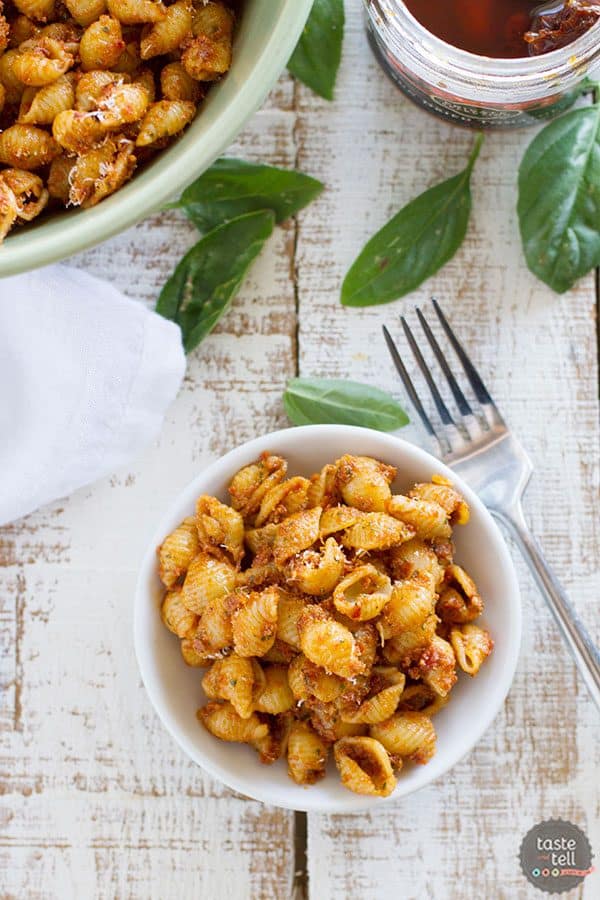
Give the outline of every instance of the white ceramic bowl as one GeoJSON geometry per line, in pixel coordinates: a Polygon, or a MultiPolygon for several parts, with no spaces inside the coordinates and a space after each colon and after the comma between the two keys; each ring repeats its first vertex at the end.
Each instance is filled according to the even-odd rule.
{"type": "Polygon", "coordinates": [[[157,528],[143,560],[135,598],[135,646],[142,677],[151,700],[162,721],[183,750],[208,773],[238,792],[269,804],[297,810],[339,812],[366,810],[406,795],[439,778],[473,748],[500,710],[511,684],[518,658],[521,630],[521,610],[518,583],[509,553],[497,526],[479,499],[460,478],[428,453],[396,437],[357,427],[321,425],[287,429],[247,442],[213,463],[195,478],[175,500],[157,528]],[[179,652],[179,641],[162,625],[159,608],[162,592],[157,573],[156,546],[185,517],[192,514],[196,497],[205,492],[227,500],[227,485],[236,471],[267,450],[288,458],[290,474],[308,475],[345,453],[370,455],[399,467],[394,489],[403,490],[415,481],[429,480],[436,471],[452,479],[472,507],[469,524],[455,529],[456,556],[474,578],[486,603],[482,620],[492,633],[496,647],[475,680],[461,674],[448,705],[436,715],[437,753],[425,766],[405,766],[393,796],[384,799],[358,796],[342,787],[332,761],[325,779],[310,787],[297,786],[287,775],[285,761],[264,767],[251,747],[219,741],[197,723],[195,712],[205,699],[200,684],[203,670],[186,667],[179,652]]]}

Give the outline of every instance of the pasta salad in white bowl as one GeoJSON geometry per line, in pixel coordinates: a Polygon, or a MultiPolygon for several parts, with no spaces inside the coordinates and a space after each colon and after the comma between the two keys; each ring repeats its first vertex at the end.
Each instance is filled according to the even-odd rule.
{"type": "Polygon", "coordinates": [[[394,436],[356,427],[319,425],[283,430],[245,443],[212,464],[183,490],[156,530],[140,569],[135,602],[135,647],[145,687],[163,723],[189,757],[230,788],[266,803],[296,810],[336,812],[360,811],[408,794],[443,776],[476,744],[499,711],[512,682],[520,645],[521,613],[517,579],[506,545],[490,514],[464,482],[430,454],[394,436]]]}

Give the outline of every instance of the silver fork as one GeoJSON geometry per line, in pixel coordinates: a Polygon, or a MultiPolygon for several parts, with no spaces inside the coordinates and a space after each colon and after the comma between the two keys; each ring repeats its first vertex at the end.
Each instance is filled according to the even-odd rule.
{"type": "Polygon", "coordinates": [[[442,460],[456,470],[476,492],[493,515],[507,527],[514,537],[548,605],[584,681],[596,705],[600,708],[600,655],[563,589],[545,559],[540,547],[527,526],[522,509],[521,500],[534,468],[531,461],[503,418],[469,357],[455,335],[438,303],[433,299],[433,306],[443,329],[459,360],[478,403],[474,410],[454,376],[445,355],[421,310],[416,310],[420,324],[438,362],[454,399],[459,416],[453,417],[444,402],[431,371],[405,318],[400,317],[408,343],[430,391],[437,414],[435,426],[423,405],[388,329],[383,325],[384,336],[394,363],[411,401],[428,433],[438,444],[442,460]]]}

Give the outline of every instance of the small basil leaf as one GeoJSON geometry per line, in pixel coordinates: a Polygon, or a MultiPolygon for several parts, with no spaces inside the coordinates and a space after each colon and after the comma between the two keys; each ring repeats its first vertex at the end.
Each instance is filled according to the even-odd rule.
{"type": "Polygon", "coordinates": [[[276,221],[280,222],[292,216],[314,199],[323,189],[322,183],[302,173],[230,158],[222,158],[217,161],[184,191],[178,204],[184,208],[188,216],[201,231],[207,231],[228,220],[252,211],[270,209],[275,213],[276,221]]]}
{"type": "Polygon", "coordinates": [[[470,176],[484,136],[479,133],[467,165],[461,173],[427,190],[404,207],[378,232],[368,242],[348,272],[342,286],[341,301],[344,306],[360,307],[386,303],[397,299],[412,291],[442,267],[456,253],[466,234],[471,207],[470,176]]]}
{"type": "Polygon", "coordinates": [[[405,412],[391,396],[375,387],[348,380],[305,378],[294,378],[289,381],[283,397],[284,408],[290,420],[296,425],[317,424],[344,424],[361,426],[383,431],[392,431],[400,428],[407,424],[409,420],[405,412]]]}
{"type": "Polygon", "coordinates": [[[345,19],[343,0],[315,0],[305,28],[288,65],[288,69],[292,74],[324,99],[332,100],[337,73],[341,58],[345,19]]]}
{"type": "Polygon", "coordinates": [[[600,105],[574,110],[548,124],[533,140],[526,151],[519,170],[517,207],[522,243],[528,267],[538,277],[560,294],[573,286],[576,280],[600,264],[600,105]]]}
{"type": "Polygon", "coordinates": [[[164,286],[158,299],[156,310],[166,318],[176,321],[181,326],[184,348],[187,353],[198,345],[214,327],[229,306],[231,301],[237,292],[250,265],[259,253],[274,227],[274,216],[271,210],[263,210],[241,216],[208,232],[181,260],[164,286]]]}

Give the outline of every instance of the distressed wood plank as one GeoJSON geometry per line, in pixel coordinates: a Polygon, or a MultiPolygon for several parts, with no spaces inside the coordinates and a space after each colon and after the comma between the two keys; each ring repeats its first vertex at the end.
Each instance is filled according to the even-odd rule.
{"type": "MultiPolygon", "coordinates": [[[[301,375],[350,376],[376,384],[404,398],[381,336],[383,322],[400,338],[399,315],[437,295],[490,385],[491,392],[531,453],[537,472],[526,497],[526,512],[589,629],[598,637],[597,597],[598,523],[598,411],[593,276],[583,279],[571,293],[558,298],[527,272],[520,250],[515,211],[517,166],[531,131],[488,135],[474,177],[474,212],[466,243],[451,263],[412,296],[390,305],[363,310],[343,309],[338,300],[342,277],[368,237],[415,194],[464,167],[474,135],[452,127],[418,110],[393,89],[370,56],[357,3],[347,7],[348,27],[337,101],[331,106],[299,89],[298,165],[326,181],[329,190],[302,216],[297,249],[297,279],[300,302],[299,353],[301,375]]],[[[529,897],[538,894],[525,881],[516,858],[522,837],[534,822],[559,815],[579,824],[598,845],[598,767],[597,714],[580,683],[551,618],[522,563],[517,559],[524,606],[524,637],[520,665],[505,708],[478,747],[442,781],[415,795],[364,816],[309,815],[309,881],[311,898],[382,900],[397,898],[529,897]]],[[[600,875],[594,874],[572,896],[590,898],[598,895],[600,875]]],[[[426,445],[425,435],[415,428],[406,435],[426,445]]]]}
{"type": "Polygon", "coordinates": [[[228,798],[180,797],[175,805],[169,795],[150,799],[133,793],[95,796],[64,789],[19,799],[13,807],[8,836],[0,833],[0,871],[10,872],[10,882],[3,881],[2,897],[77,900],[88,897],[97,900],[178,897],[229,897],[239,900],[289,896],[291,871],[281,845],[292,841],[290,817],[283,821],[279,810],[228,798]]]}

